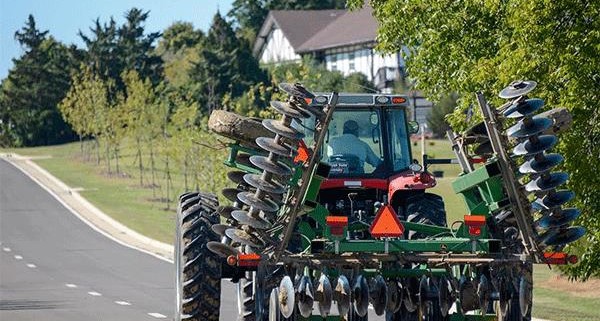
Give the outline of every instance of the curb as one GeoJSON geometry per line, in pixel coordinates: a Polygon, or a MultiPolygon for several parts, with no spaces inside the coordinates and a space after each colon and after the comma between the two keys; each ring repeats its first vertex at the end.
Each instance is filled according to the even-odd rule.
{"type": "Polygon", "coordinates": [[[73,214],[93,229],[114,241],[122,245],[148,254],[168,262],[173,262],[174,249],[173,245],[161,242],[143,235],[131,229],[107,215],[80,195],[80,193],[68,186],[50,173],[33,162],[30,158],[12,153],[0,154],[0,159],[4,160],[18,169],[30,178],[45,190],[50,193],[53,197],[73,214]]]}

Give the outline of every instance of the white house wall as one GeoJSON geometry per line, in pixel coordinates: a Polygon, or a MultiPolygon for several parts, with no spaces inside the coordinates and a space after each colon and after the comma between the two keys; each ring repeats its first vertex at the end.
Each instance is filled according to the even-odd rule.
{"type": "Polygon", "coordinates": [[[268,35],[260,55],[260,62],[265,64],[283,62],[295,61],[300,59],[300,55],[296,54],[293,48],[283,33],[280,28],[274,28],[268,35]]]}
{"type": "Polygon", "coordinates": [[[333,50],[327,50],[324,57],[326,68],[329,70],[335,70],[340,71],[343,75],[348,75],[355,72],[359,72],[365,74],[368,79],[372,81],[374,76],[381,67],[389,67],[393,68],[404,67],[403,61],[399,59],[399,55],[395,54],[391,55],[384,55],[374,52],[370,49],[351,47],[346,47],[333,50]]]}

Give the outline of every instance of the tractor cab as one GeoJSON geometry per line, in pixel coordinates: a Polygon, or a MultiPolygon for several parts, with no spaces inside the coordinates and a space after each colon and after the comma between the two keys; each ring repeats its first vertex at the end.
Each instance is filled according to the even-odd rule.
{"type": "MultiPolygon", "coordinates": [[[[410,135],[417,132],[418,124],[407,120],[407,97],[397,95],[367,94],[340,94],[322,146],[318,151],[321,162],[329,164],[330,168],[328,179],[322,183],[319,195],[320,202],[329,209],[334,209],[352,218],[358,216],[373,217],[377,209],[376,204],[390,204],[402,213],[404,199],[417,193],[421,193],[427,188],[435,186],[435,179],[427,173],[421,172],[421,167],[413,161],[410,145],[410,135]]],[[[295,128],[304,133],[306,146],[311,146],[315,139],[315,121],[314,117],[297,124],[295,128]]],[[[327,104],[330,98],[328,94],[318,94],[309,102],[312,107],[321,107],[327,104]]]]}

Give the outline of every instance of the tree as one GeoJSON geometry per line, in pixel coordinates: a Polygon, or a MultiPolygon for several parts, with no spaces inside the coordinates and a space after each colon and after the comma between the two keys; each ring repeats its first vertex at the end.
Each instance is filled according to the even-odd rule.
{"type": "MultiPolygon", "coordinates": [[[[564,268],[570,276],[583,279],[600,274],[600,217],[596,214],[600,208],[600,161],[600,110],[596,107],[600,98],[600,56],[598,48],[600,37],[600,1],[543,1],[537,0],[516,2],[415,0],[411,1],[371,1],[375,15],[380,23],[378,35],[380,49],[390,52],[397,52],[403,44],[411,48],[411,56],[407,57],[408,73],[416,79],[417,87],[432,97],[439,97],[442,93],[455,92],[460,93],[459,106],[448,120],[456,131],[468,126],[464,113],[469,104],[475,104],[473,92],[482,91],[496,107],[502,102],[496,96],[499,90],[515,79],[531,79],[539,82],[534,95],[543,98],[549,105],[566,107],[573,116],[573,127],[562,135],[558,149],[566,157],[564,167],[571,175],[568,186],[578,195],[574,203],[583,213],[577,222],[587,228],[586,238],[572,245],[567,250],[579,254],[580,264],[564,268]]],[[[349,0],[350,5],[355,8],[363,5],[363,0],[349,0]]]]}
{"type": "Polygon", "coordinates": [[[30,14],[24,27],[15,33],[15,38],[23,48],[25,52],[21,57],[13,60],[14,66],[9,72],[8,77],[3,80],[1,85],[0,106],[0,135],[7,144],[17,146],[45,145],[65,142],[75,138],[71,129],[63,120],[57,108],[57,104],[62,100],[70,86],[70,73],[74,65],[74,59],[69,49],[49,36],[47,31],[40,31],[37,27],[33,16],[30,14]]]}
{"type": "Polygon", "coordinates": [[[446,116],[452,113],[457,105],[458,94],[454,94],[445,95],[436,103],[434,105],[429,115],[427,115],[427,122],[429,127],[436,137],[445,137],[446,131],[450,129],[450,125],[446,119],[446,116]]]}

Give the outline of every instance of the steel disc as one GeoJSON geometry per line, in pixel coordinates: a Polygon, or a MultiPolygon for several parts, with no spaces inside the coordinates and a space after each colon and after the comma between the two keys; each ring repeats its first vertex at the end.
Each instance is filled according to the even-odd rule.
{"type": "Polygon", "coordinates": [[[270,131],[281,136],[294,140],[298,140],[304,138],[304,134],[291,127],[287,126],[278,120],[268,119],[264,119],[262,122],[263,126],[270,131]]]}
{"type": "Polygon", "coordinates": [[[210,227],[213,232],[221,237],[223,237],[225,234],[225,230],[228,230],[226,229],[231,228],[231,226],[223,224],[214,224],[210,227]]]}
{"type": "Polygon", "coordinates": [[[507,315],[508,313],[509,303],[511,298],[510,290],[509,292],[509,287],[510,283],[507,279],[503,277],[497,282],[498,286],[497,291],[499,296],[498,299],[498,308],[500,311],[501,315],[507,315]]]}
{"type": "Polygon", "coordinates": [[[392,314],[397,312],[401,308],[402,302],[402,297],[403,291],[400,286],[399,282],[396,280],[392,280],[387,283],[388,295],[387,302],[385,310],[386,313],[390,313],[392,314]]]}
{"type": "Polygon", "coordinates": [[[214,241],[211,241],[206,244],[207,248],[213,253],[223,258],[227,258],[231,255],[236,256],[239,254],[239,251],[231,246],[223,243],[214,241]]]}
{"type": "Polygon", "coordinates": [[[555,228],[569,224],[580,216],[580,211],[575,208],[568,208],[560,210],[552,211],[545,215],[536,222],[536,226],[543,229],[548,229],[555,228]]]}
{"type": "Polygon", "coordinates": [[[508,107],[504,112],[504,116],[508,118],[516,118],[525,117],[530,115],[534,113],[544,106],[544,100],[537,98],[533,98],[517,103],[515,103],[508,107]]]}
{"type": "Polygon", "coordinates": [[[333,293],[334,299],[337,303],[338,313],[341,316],[346,316],[350,310],[351,299],[350,298],[351,292],[350,285],[348,279],[343,275],[339,275],[336,286],[333,293]]]}
{"type": "Polygon", "coordinates": [[[477,294],[479,306],[480,311],[486,311],[489,305],[489,303],[491,292],[491,285],[486,276],[482,274],[479,279],[479,282],[477,286],[477,294]]]}
{"type": "Polygon", "coordinates": [[[243,176],[247,173],[243,171],[231,171],[227,173],[227,175],[228,179],[238,185],[244,183],[243,176]]]}
{"type": "Polygon", "coordinates": [[[362,275],[358,275],[354,284],[352,294],[353,292],[353,305],[355,313],[359,316],[363,317],[367,314],[368,310],[369,302],[369,291],[367,281],[362,275]]]}
{"type": "Polygon", "coordinates": [[[514,147],[513,151],[513,155],[520,156],[531,155],[540,153],[545,151],[555,146],[558,140],[555,135],[539,135],[535,141],[533,141],[530,139],[523,142],[514,147]]]}
{"type": "Polygon", "coordinates": [[[418,303],[419,282],[417,278],[407,278],[403,283],[403,289],[405,290],[405,294],[403,297],[403,303],[407,311],[411,313],[416,311],[418,307],[417,303],[418,303]]]}
{"type": "Polygon", "coordinates": [[[251,155],[244,153],[238,153],[236,156],[235,160],[236,162],[237,163],[244,166],[252,168],[256,168],[250,161],[250,157],[251,155]]]}
{"type": "Polygon", "coordinates": [[[519,283],[519,304],[521,316],[525,318],[528,314],[531,306],[532,292],[532,286],[531,282],[526,279],[525,276],[521,276],[519,283]]]}
{"type": "Polygon", "coordinates": [[[315,301],[317,301],[317,305],[321,316],[326,318],[330,313],[333,297],[333,289],[331,283],[328,278],[325,274],[321,274],[315,292],[315,301]]]}
{"type": "Polygon", "coordinates": [[[227,199],[232,202],[236,202],[238,201],[237,194],[243,191],[235,188],[226,188],[221,191],[221,192],[223,196],[227,199]]]}
{"type": "Polygon", "coordinates": [[[285,191],[285,187],[277,182],[263,180],[260,175],[254,174],[246,174],[243,178],[245,182],[257,189],[260,189],[266,192],[276,194],[283,194],[285,191]]]}
{"type": "Polygon", "coordinates": [[[241,192],[236,195],[240,201],[256,210],[267,212],[277,212],[279,208],[277,204],[270,200],[266,198],[260,198],[256,196],[254,192],[241,192]]]}
{"type": "Polygon", "coordinates": [[[279,83],[279,88],[283,91],[292,96],[296,96],[302,98],[308,98],[312,99],[316,96],[304,88],[301,84],[297,83],[293,84],[289,83],[279,83]]]}
{"type": "Polygon", "coordinates": [[[278,101],[271,101],[270,103],[271,107],[275,109],[280,113],[289,117],[299,119],[306,118],[309,116],[307,116],[299,110],[289,105],[289,103],[278,101]]]}
{"type": "Polygon", "coordinates": [[[453,303],[452,292],[452,285],[450,281],[446,276],[442,276],[439,281],[438,292],[438,297],[440,312],[443,317],[446,317],[453,303]]]}
{"type": "Polygon", "coordinates": [[[372,305],[376,315],[380,316],[384,314],[388,299],[388,291],[387,286],[385,281],[381,275],[377,275],[376,277],[371,280],[369,288],[369,300],[372,305]]]}
{"type": "Polygon", "coordinates": [[[258,137],[256,140],[257,145],[263,149],[274,154],[285,157],[290,157],[291,153],[291,149],[284,145],[275,143],[275,141],[273,138],[263,137],[258,137]]]}
{"type": "Polygon", "coordinates": [[[313,288],[311,280],[309,276],[303,275],[299,282],[297,294],[298,308],[300,313],[304,318],[308,318],[312,313],[313,305],[314,301],[313,288]]]}
{"type": "Polygon", "coordinates": [[[575,241],[582,237],[586,232],[585,228],[578,226],[574,227],[570,227],[562,229],[556,230],[550,230],[540,236],[541,242],[548,246],[557,246],[567,244],[575,241]]]}
{"type": "Polygon", "coordinates": [[[276,287],[272,289],[272,290],[269,297],[269,321],[281,321],[281,312],[279,308],[279,292],[277,287],[276,287]]]}
{"type": "Polygon", "coordinates": [[[568,180],[569,176],[567,173],[561,172],[557,172],[543,175],[529,182],[525,187],[526,191],[531,192],[542,192],[550,190],[555,188],[563,184],[568,180]]]}
{"type": "Polygon", "coordinates": [[[250,161],[257,167],[270,173],[275,174],[279,176],[287,176],[291,175],[291,169],[287,166],[279,162],[273,161],[268,159],[267,157],[254,155],[256,156],[250,157],[250,161]]]}
{"type": "Polygon", "coordinates": [[[220,216],[228,220],[232,219],[231,214],[232,211],[239,209],[233,206],[219,206],[219,207],[217,210],[220,216]]]}
{"type": "Polygon", "coordinates": [[[295,293],[292,281],[290,277],[286,275],[281,281],[279,287],[278,292],[278,298],[279,308],[282,314],[285,318],[289,318],[293,314],[294,310],[295,302],[295,293]]]}
{"type": "Polygon", "coordinates": [[[241,210],[236,210],[231,213],[232,217],[237,220],[240,224],[247,225],[254,228],[259,229],[266,229],[272,226],[269,222],[259,217],[254,217],[249,215],[247,211],[241,210]]]}
{"type": "Polygon", "coordinates": [[[459,288],[458,295],[460,302],[460,307],[464,314],[465,312],[475,310],[479,308],[479,304],[476,287],[471,279],[464,276],[461,276],[459,283],[459,288]]]}
{"type": "Polygon", "coordinates": [[[506,87],[499,93],[499,97],[505,99],[510,99],[525,95],[531,91],[536,87],[537,83],[534,81],[529,81],[519,80],[513,82],[506,87]]]}
{"type": "Polygon", "coordinates": [[[552,126],[553,122],[552,120],[547,118],[541,117],[535,117],[527,121],[527,118],[520,120],[514,125],[506,130],[507,136],[514,138],[524,138],[539,134],[543,132],[552,126]]]}
{"type": "Polygon", "coordinates": [[[263,243],[262,241],[242,230],[234,228],[230,228],[225,231],[225,233],[229,238],[238,243],[252,247],[257,248],[262,247],[263,243]]]}
{"type": "Polygon", "coordinates": [[[565,159],[559,154],[553,153],[551,154],[540,154],[522,164],[519,168],[519,172],[523,174],[540,174],[548,171],[562,162],[565,159]]]}
{"type": "Polygon", "coordinates": [[[537,199],[532,203],[532,207],[535,204],[536,209],[550,209],[555,207],[560,206],[571,200],[575,197],[575,193],[569,190],[558,190],[548,194],[542,198],[537,199]]]}
{"type": "Polygon", "coordinates": [[[431,301],[429,299],[429,293],[433,291],[432,290],[430,284],[430,278],[424,275],[423,275],[420,280],[419,285],[419,309],[423,315],[427,315],[428,313],[428,306],[427,301],[431,301]]]}

